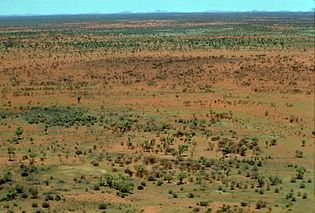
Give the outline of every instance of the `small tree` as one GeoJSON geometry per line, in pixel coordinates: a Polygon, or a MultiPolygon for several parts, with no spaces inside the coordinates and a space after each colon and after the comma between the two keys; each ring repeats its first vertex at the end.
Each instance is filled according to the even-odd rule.
{"type": "Polygon", "coordinates": [[[248,149],[246,145],[242,145],[240,148],[240,154],[241,156],[245,156],[246,154],[247,149],[248,149]]]}
{"type": "Polygon", "coordinates": [[[272,186],[282,183],[282,179],[278,176],[271,176],[269,177],[270,183],[271,187],[272,186]]]}
{"type": "Polygon", "coordinates": [[[34,199],[38,198],[39,190],[37,188],[33,187],[32,186],[29,190],[30,194],[31,194],[31,198],[34,199]]]}
{"type": "Polygon", "coordinates": [[[104,186],[113,187],[114,183],[114,177],[113,175],[109,173],[104,173],[106,174],[102,174],[100,177],[100,186],[104,186]]]}
{"type": "Polygon", "coordinates": [[[260,209],[266,207],[266,202],[262,200],[258,200],[256,203],[256,209],[260,209]]]}
{"type": "Polygon", "coordinates": [[[186,151],[188,150],[188,145],[186,144],[179,144],[178,147],[178,151],[179,155],[181,155],[186,151]]]}
{"type": "Polygon", "coordinates": [[[29,161],[30,165],[34,165],[35,161],[36,154],[34,153],[30,153],[29,156],[29,161]]]}
{"type": "Polygon", "coordinates": [[[165,180],[169,183],[173,180],[173,176],[169,173],[165,173],[164,176],[164,180],[165,180]]]}
{"type": "Polygon", "coordinates": [[[7,192],[6,196],[7,200],[14,200],[15,199],[17,195],[17,191],[15,189],[11,189],[7,192]]]}
{"type": "Polygon", "coordinates": [[[259,175],[258,174],[257,180],[260,188],[262,188],[264,186],[265,182],[264,178],[265,179],[263,176],[259,175]]]}
{"type": "Polygon", "coordinates": [[[299,150],[298,151],[297,149],[295,154],[297,158],[303,158],[303,151],[299,150]]]}
{"type": "Polygon", "coordinates": [[[188,150],[188,145],[186,144],[179,144],[178,147],[178,157],[181,161],[183,153],[188,150]]]}
{"type": "Polygon", "coordinates": [[[8,152],[7,152],[9,156],[9,161],[13,161],[14,160],[15,152],[15,148],[11,146],[8,147],[8,152]]]}
{"type": "Polygon", "coordinates": [[[3,174],[3,178],[4,182],[11,182],[12,180],[12,175],[11,171],[7,171],[3,174]]]}
{"type": "Polygon", "coordinates": [[[17,128],[15,132],[15,133],[19,140],[22,139],[20,137],[23,133],[24,132],[22,127],[17,127],[17,128]]]}
{"type": "Polygon", "coordinates": [[[135,167],[136,171],[136,175],[139,177],[143,177],[145,171],[145,167],[142,165],[136,165],[135,167]]]}
{"type": "Polygon", "coordinates": [[[304,167],[299,167],[299,169],[298,167],[296,171],[297,173],[296,178],[299,179],[303,179],[304,178],[304,174],[306,171],[304,167]]]}
{"type": "Polygon", "coordinates": [[[130,137],[128,137],[128,141],[127,144],[129,150],[131,148],[133,144],[130,137]]]}
{"type": "Polygon", "coordinates": [[[187,174],[183,172],[179,172],[177,176],[177,178],[179,182],[179,184],[183,184],[183,180],[187,177],[187,174]]]}

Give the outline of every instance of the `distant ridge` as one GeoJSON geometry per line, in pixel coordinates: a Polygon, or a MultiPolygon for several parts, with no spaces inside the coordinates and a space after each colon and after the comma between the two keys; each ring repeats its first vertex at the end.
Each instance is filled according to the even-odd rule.
{"type": "MultiPolygon", "coordinates": [[[[168,11],[160,10],[157,10],[153,11],[153,13],[170,13],[168,11]]],[[[174,13],[176,13],[175,11],[174,13]]]]}
{"type": "Polygon", "coordinates": [[[130,11],[122,11],[118,13],[116,14],[134,14],[134,12],[130,11]]]}

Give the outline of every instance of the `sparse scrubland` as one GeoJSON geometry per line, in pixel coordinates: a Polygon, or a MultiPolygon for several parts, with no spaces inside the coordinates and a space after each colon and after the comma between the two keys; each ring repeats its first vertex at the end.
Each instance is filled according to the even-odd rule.
{"type": "Polygon", "coordinates": [[[288,212],[314,212],[314,59],[314,18],[312,13],[248,13],[210,14],[160,14],[61,16],[0,18],[0,212],[288,212]]]}

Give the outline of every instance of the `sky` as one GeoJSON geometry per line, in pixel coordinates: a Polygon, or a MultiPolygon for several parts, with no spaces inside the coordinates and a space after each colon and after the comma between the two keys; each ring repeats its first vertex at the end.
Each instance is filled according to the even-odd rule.
{"type": "Polygon", "coordinates": [[[128,11],[131,12],[153,12],[157,10],[172,12],[193,12],[216,11],[251,11],[255,10],[272,11],[311,11],[315,6],[315,0],[0,0],[0,16],[13,15],[41,15],[64,14],[75,14],[98,13],[116,13],[128,11]]]}

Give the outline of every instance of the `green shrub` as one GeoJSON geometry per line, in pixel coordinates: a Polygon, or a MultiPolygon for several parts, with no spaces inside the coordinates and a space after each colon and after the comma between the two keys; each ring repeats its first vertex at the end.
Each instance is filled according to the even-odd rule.
{"type": "Polygon", "coordinates": [[[144,188],[144,186],[140,185],[138,185],[137,188],[139,190],[143,190],[144,188]]]}
{"type": "Polygon", "coordinates": [[[303,151],[299,150],[298,151],[297,149],[295,154],[297,158],[303,158],[303,151]]]}
{"type": "Polygon", "coordinates": [[[69,107],[61,107],[53,106],[51,107],[34,107],[27,111],[21,113],[21,117],[26,120],[30,124],[45,124],[46,127],[53,126],[60,126],[69,127],[75,125],[93,125],[98,119],[94,116],[90,115],[85,111],[79,108],[69,107]]]}
{"type": "Polygon", "coordinates": [[[18,183],[15,187],[15,188],[18,194],[19,192],[19,194],[23,193],[24,188],[23,185],[19,184],[18,183]]]}
{"type": "Polygon", "coordinates": [[[209,205],[209,201],[200,201],[199,205],[202,206],[208,206],[209,205]]]}
{"type": "Polygon", "coordinates": [[[173,197],[174,198],[178,198],[178,194],[175,192],[172,193],[173,197]]]}
{"type": "Polygon", "coordinates": [[[60,196],[59,194],[55,195],[55,199],[54,197],[55,201],[60,201],[62,199],[61,195],[60,196]]]}
{"type": "Polygon", "coordinates": [[[49,208],[50,206],[51,205],[47,202],[43,202],[42,205],[43,208],[49,208]]]}
{"type": "Polygon", "coordinates": [[[16,189],[10,189],[6,194],[7,201],[8,200],[12,200],[16,198],[17,194],[17,193],[16,189]]]}
{"type": "Polygon", "coordinates": [[[54,197],[52,193],[49,193],[45,194],[45,201],[54,200],[54,197]]]}
{"type": "Polygon", "coordinates": [[[3,181],[6,182],[11,182],[12,180],[12,175],[11,171],[5,171],[3,175],[3,181]]]}
{"type": "Polygon", "coordinates": [[[100,185],[99,184],[95,184],[93,187],[93,189],[97,191],[100,190],[100,185]]]}
{"type": "Polygon", "coordinates": [[[194,198],[194,194],[192,193],[188,193],[188,198],[194,198]]]}
{"type": "Polygon", "coordinates": [[[151,176],[148,176],[147,180],[150,181],[156,181],[156,177],[153,176],[153,175],[149,175],[151,176]]]}
{"type": "Polygon", "coordinates": [[[114,187],[117,191],[118,190],[123,193],[131,193],[133,191],[134,185],[130,180],[120,180],[116,182],[115,181],[114,187]]]}
{"type": "Polygon", "coordinates": [[[144,171],[145,173],[145,169],[144,165],[136,165],[135,167],[136,171],[136,175],[139,177],[143,177],[144,171]]]}
{"type": "Polygon", "coordinates": [[[107,209],[107,204],[106,203],[103,203],[99,204],[99,209],[101,209],[102,210],[107,209]]]}
{"type": "Polygon", "coordinates": [[[200,210],[200,208],[196,207],[194,207],[192,211],[195,212],[199,212],[200,210]]]}
{"type": "Polygon", "coordinates": [[[29,193],[31,194],[31,198],[34,199],[38,198],[39,190],[37,188],[33,187],[29,188],[29,193]]]}
{"type": "Polygon", "coordinates": [[[282,179],[278,176],[270,176],[269,179],[271,187],[272,186],[277,185],[282,183],[282,179]]]}
{"type": "Polygon", "coordinates": [[[28,198],[28,194],[26,193],[22,193],[21,196],[21,198],[25,198],[24,199],[28,198]]]}
{"type": "Polygon", "coordinates": [[[163,181],[162,180],[158,180],[156,184],[158,186],[162,186],[163,185],[163,181]]]}
{"type": "Polygon", "coordinates": [[[187,174],[183,172],[179,172],[177,175],[177,178],[179,182],[179,184],[183,184],[183,180],[187,177],[187,174]]]}
{"type": "Polygon", "coordinates": [[[296,177],[298,179],[303,179],[304,178],[304,174],[306,171],[307,170],[303,167],[300,167],[296,169],[297,174],[296,177]]]}
{"type": "Polygon", "coordinates": [[[256,203],[256,209],[260,209],[266,207],[266,202],[262,200],[258,200],[256,203]]]}

